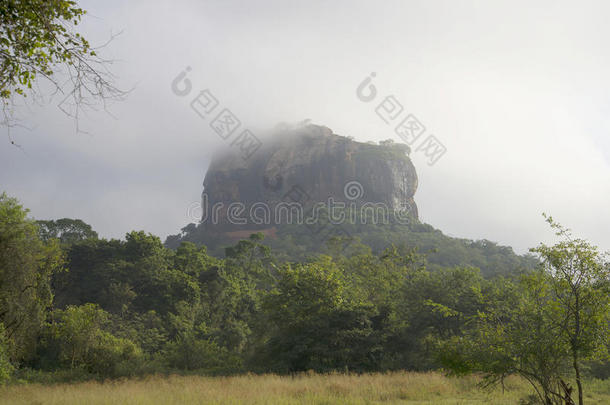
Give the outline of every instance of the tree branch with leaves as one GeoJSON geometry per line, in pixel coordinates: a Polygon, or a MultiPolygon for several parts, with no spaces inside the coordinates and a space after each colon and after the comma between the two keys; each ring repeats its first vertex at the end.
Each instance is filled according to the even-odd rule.
{"type": "Polygon", "coordinates": [[[53,94],[60,93],[64,97],[59,108],[77,121],[77,130],[79,114],[85,108],[94,108],[96,103],[101,102],[105,109],[108,101],[122,99],[128,93],[114,86],[115,77],[108,68],[112,61],[99,57],[97,51],[108,44],[95,48],[75,29],[87,12],[79,7],[76,1],[68,0],[0,0],[0,98],[4,115],[3,125],[9,127],[14,125],[13,109],[15,98],[19,96],[36,95],[40,92],[34,87],[40,77],[53,85],[53,94]],[[67,109],[69,102],[73,103],[74,110],[67,109]]]}

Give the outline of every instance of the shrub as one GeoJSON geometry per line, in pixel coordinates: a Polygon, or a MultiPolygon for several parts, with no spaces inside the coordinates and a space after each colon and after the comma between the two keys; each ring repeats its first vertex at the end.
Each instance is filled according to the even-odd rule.
{"type": "Polygon", "coordinates": [[[9,353],[8,342],[6,337],[5,330],[3,323],[0,323],[0,384],[4,383],[10,378],[14,368],[12,364],[9,359],[9,353]]]}
{"type": "Polygon", "coordinates": [[[237,371],[241,365],[238,357],[233,355],[227,350],[209,339],[198,339],[191,334],[187,334],[168,344],[166,350],[165,358],[168,366],[172,368],[183,370],[198,370],[210,373],[221,373],[233,371],[237,371]]]}

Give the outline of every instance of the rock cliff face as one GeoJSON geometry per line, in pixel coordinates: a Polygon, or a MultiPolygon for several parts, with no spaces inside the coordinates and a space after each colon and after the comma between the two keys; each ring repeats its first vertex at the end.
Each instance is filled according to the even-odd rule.
{"type": "Polygon", "coordinates": [[[383,203],[391,210],[409,209],[411,216],[417,218],[417,208],[413,198],[417,187],[417,177],[415,169],[408,155],[410,151],[406,145],[383,142],[379,145],[357,142],[346,137],[335,134],[327,127],[310,125],[294,129],[279,130],[271,137],[263,140],[263,146],[246,161],[238,154],[219,155],[210,165],[204,180],[202,225],[208,229],[213,228],[227,232],[241,232],[247,229],[257,230],[270,229],[273,225],[273,217],[270,224],[250,220],[246,222],[230,220],[229,208],[234,202],[245,205],[245,211],[237,216],[248,217],[253,206],[264,204],[270,207],[282,202],[295,202],[308,206],[321,202],[334,201],[349,204],[383,203]]]}
{"type": "Polygon", "coordinates": [[[298,128],[278,130],[274,137],[263,138],[262,147],[247,160],[243,160],[237,145],[233,145],[234,154],[218,155],[207,171],[202,198],[203,217],[199,224],[191,223],[184,227],[179,234],[167,236],[166,247],[177,249],[183,241],[205,246],[210,254],[221,257],[227,253],[225,249],[258,232],[266,234],[263,243],[272,249],[273,257],[279,262],[310,261],[320,254],[348,256],[365,252],[367,247],[377,255],[392,246],[406,253],[415,248],[426,255],[429,268],[478,267],[484,276],[513,274],[516,269],[534,269],[538,261],[530,256],[517,256],[511,249],[486,240],[478,241],[449,237],[431,225],[420,222],[413,197],[417,188],[417,175],[410,158],[408,146],[387,141],[376,144],[356,142],[346,137],[335,134],[327,127],[309,125],[298,128]],[[315,222],[307,222],[319,204],[325,205],[332,198],[334,203],[345,203],[346,213],[356,212],[356,216],[339,222],[329,219],[329,210],[317,216],[315,222]],[[262,220],[266,212],[290,202],[304,208],[305,217],[303,222],[286,222],[287,216],[273,217],[262,220]],[[382,205],[392,212],[388,222],[369,221],[369,204],[382,205]]]}

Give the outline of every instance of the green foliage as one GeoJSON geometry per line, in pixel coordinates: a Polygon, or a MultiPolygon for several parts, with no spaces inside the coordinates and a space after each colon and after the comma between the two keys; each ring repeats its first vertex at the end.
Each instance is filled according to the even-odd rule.
{"type": "MultiPolygon", "coordinates": [[[[451,267],[474,267],[480,269],[483,276],[489,278],[534,270],[538,264],[538,260],[532,255],[516,255],[512,248],[486,240],[471,240],[450,237],[429,225],[413,220],[408,224],[397,222],[392,214],[387,224],[380,223],[375,224],[360,218],[360,212],[355,214],[355,221],[337,225],[330,224],[322,209],[319,221],[315,226],[307,226],[296,224],[277,224],[277,237],[264,241],[273,251],[275,257],[282,261],[307,261],[319,254],[329,254],[335,258],[336,252],[329,252],[329,243],[338,236],[347,234],[351,243],[344,243],[339,250],[342,255],[349,256],[360,253],[362,246],[376,254],[380,254],[391,245],[396,245],[403,255],[416,248],[419,252],[426,255],[429,269],[437,269],[451,267]]],[[[182,234],[168,237],[166,241],[166,247],[177,248],[183,240],[207,246],[209,253],[220,258],[233,241],[217,233],[209,234],[205,232],[205,224],[198,225],[191,224],[184,228],[182,234]]],[[[352,213],[345,216],[350,219],[352,213]]]]}
{"type": "Polygon", "coordinates": [[[165,314],[175,309],[180,302],[186,302],[190,305],[196,305],[199,299],[199,287],[194,279],[185,272],[172,267],[174,253],[165,249],[157,237],[140,232],[132,232],[126,235],[126,241],[86,240],[67,247],[67,262],[70,272],[56,275],[54,282],[58,307],[69,305],[81,305],[88,302],[98,303],[106,310],[117,314],[130,309],[140,312],[152,310],[165,314]]]}
{"type": "Polygon", "coordinates": [[[44,242],[54,238],[59,240],[61,244],[69,244],[81,241],[87,239],[97,239],[98,235],[97,232],[93,231],[92,227],[79,219],[62,218],[57,220],[43,220],[36,221],[39,231],[40,237],[44,242]]]}
{"type": "Polygon", "coordinates": [[[0,385],[3,385],[10,377],[14,370],[14,367],[11,362],[9,356],[9,348],[8,341],[5,330],[4,325],[0,322],[0,385]]]}
{"type": "Polygon", "coordinates": [[[553,398],[559,398],[559,384],[567,368],[566,357],[569,349],[554,334],[552,295],[545,274],[541,273],[523,277],[518,283],[506,282],[492,293],[509,300],[493,300],[493,296],[485,297],[492,305],[475,316],[472,323],[473,327],[463,335],[454,337],[442,343],[439,355],[444,366],[459,374],[477,371],[485,373],[487,384],[495,384],[512,374],[519,374],[533,385],[543,401],[553,398]]]}
{"type": "Polygon", "coordinates": [[[108,332],[109,314],[94,304],[86,304],[81,306],[69,306],[64,310],[56,310],[52,317],[52,322],[49,326],[46,337],[47,353],[53,353],[57,356],[56,360],[65,367],[73,368],[82,368],[93,374],[108,376],[116,375],[121,363],[136,360],[141,354],[140,349],[130,340],[116,337],[108,332]]]}
{"type": "Polygon", "coordinates": [[[46,316],[46,311],[52,303],[52,294],[50,286],[50,276],[62,268],[62,254],[56,242],[43,243],[38,236],[38,230],[35,222],[27,218],[27,212],[15,199],[7,197],[3,192],[0,196],[0,321],[4,326],[10,359],[14,363],[30,359],[35,351],[36,338],[46,316]]]}
{"type": "Polygon", "coordinates": [[[375,343],[370,307],[350,294],[348,285],[343,274],[328,258],[322,257],[319,262],[293,266],[287,265],[280,270],[277,287],[265,299],[265,309],[268,314],[271,328],[267,350],[268,362],[272,364],[271,368],[276,371],[302,371],[311,369],[321,371],[345,368],[356,370],[372,369],[375,365],[375,353],[379,348],[375,343]]]}
{"type": "Polygon", "coordinates": [[[357,153],[356,158],[370,161],[373,160],[396,160],[409,161],[406,157],[410,154],[411,150],[408,145],[400,143],[395,143],[391,140],[380,141],[379,146],[373,145],[363,144],[357,153]]]}
{"type": "Polygon", "coordinates": [[[610,324],[610,301],[608,285],[610,278],[607,262],[594,246],[583,240],[573,238],[567,230],[548,218],[549,223],[563,240],[552,246],[542,245],[532,250],[540,255],[542,266],[539,272],[521,278],[517,285],[507,281],[484,300],[490,304],[486,310],[479,312],[472,323],[473,327],[464,334],[444,341],[441,345],[440,357],[445,366],[459,373],[478,371],[485,372],[490,383],[497,383],[510,374],[519,374],[528,380],[535,388],[541,401],[545,403],[563,403],[563,397],[567,395],[564,382],[572,368],[578,389],[579,403],[583,404],[582,367],[584,361],[601,360],[607,359],[610,324]]]}
{"type": "Polygon", "coordinates": [[[80,34],[72,32],[72,28],[78,24],[85,11],[77,6],[77,2],[69,0],[4,0],[0,9],[0,52],[2,56],[0,66],[0,98],[9,99],[13,92],[24,95],[26,89],[30,89],[38,75],[49,77],[54,74],[54,65],[63,64],[74,67],[85,62],[85,56],[95,56],[95,52],[80,34]]]}
{"type": "Polygon", "coordinates": [[[556,235],[563,239],[552,247],[542,244],[531,251],[539,254],[545,270],[548,275],[549,284],[553,294],[553,316],[554,326],[558,331],[558,336],[562,343],[570,348],[570,355],[578,389],[579,405],[584,403],[582,381],[582,361],[608,359],[608,336],[610,336],[610,267],[604,255],[600,254],[597,248],[584,240],[572,237],[571,232],[545,215],[550,226],[556,230],[556,235]]]}
{"type": "MultiPolygon", "coordinates": [[[[0,379],[23,378],[39,381],[115,377],[167,372],[192,372],[217,375],[244,372],[356,371],[431,370],[443,367],[457,374],[483,373],[486,384],[497,384],[515,373],[530,381],[542,401],[559,401],[563,382],[568,381],[576,352],[577,364],[591,364],[596,375],[605,376],[608,323],[608,267],[606,259],[584,241],[570,239],[557,245],[536,248],[542,267],[537,271],[522,272],[531,258],[515,256],[511,250],[486,241],[461,241],[447,237],[423,224],[411,224],[408,236],[419,235],[424,254],[406,243],[373,247],[356,237],[333,236],[318,248],[326,254],[314,254],[303,248],[306,257],[296,263],[283,254],[277,257],[259,233],[226,248],[224,259],[210,255],[207,248],[185,241],[171,251],[156,236],[133,231],[122,240],[96,239],[89,226],[78,221],[40,222],[47,227],[41,241],[37,227],[15,200],[2,196],[0,207],[2,278],[0,293],[5,331],[0,331],[0,379]],[[475,261],[488,267],[486,273],[472,266],[440,265],[475,261]],[[4,322],[19,318],[29,329],[19,329],[4,322]],[[434,253],[430,250],[436,242],[448,250],[434,253]],[[56,271],[64,255],[66,271],[56,271]],[[49,308],[54,294],[54,312],[49,308]]],[[[360,235],[374,241],[383,236],[383,228],[365,227],[360,235]]],[[[304,235],[300,230],[276,241],[290,247],[304,235]]],[[[404,230],[394,223],[388,233],[404,230]]]]}
{"type": "Polygon", "coordinates": [[[241,367],[241,363],[239,357],[231,354],[226,348],[220,346],[210,339],[198,339],[190,333],[180,337],[167,345],[166,350],[165,358],[169,367],[175,369],[192,371],[197,370],[210,374],[234,372],[239,371],[241,367]]]}

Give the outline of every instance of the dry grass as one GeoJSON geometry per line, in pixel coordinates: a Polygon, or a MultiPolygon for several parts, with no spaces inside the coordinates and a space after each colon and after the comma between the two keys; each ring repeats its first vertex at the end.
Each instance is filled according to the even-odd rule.
{"type": "MultiPolygon", "coordinates": [[[[125,404],[143,405],[156,404],[374,404],[379,403],[404,404],[514,404],[531,392],[529,387],[517,378],[510,379],[504,394],[500,389],[490,392],[477,389],[477,377],[449,378],[437,373],[396,372],[384,374],[353,375],[335,374],[328,375],[306,374],[293,377],[272,375],[249,375],[229,377],[174,376],[166,377],[157,376],[145,378],[101,383],[95,382],[49,385],[31,384],[7,386],[0,389],[0,404],[106,404],[110,405],[125,404]]],[[[592,391],[587,399],[590,404],[610,404],[610,382],[598,382],[592,385],[592,391]]]]}

